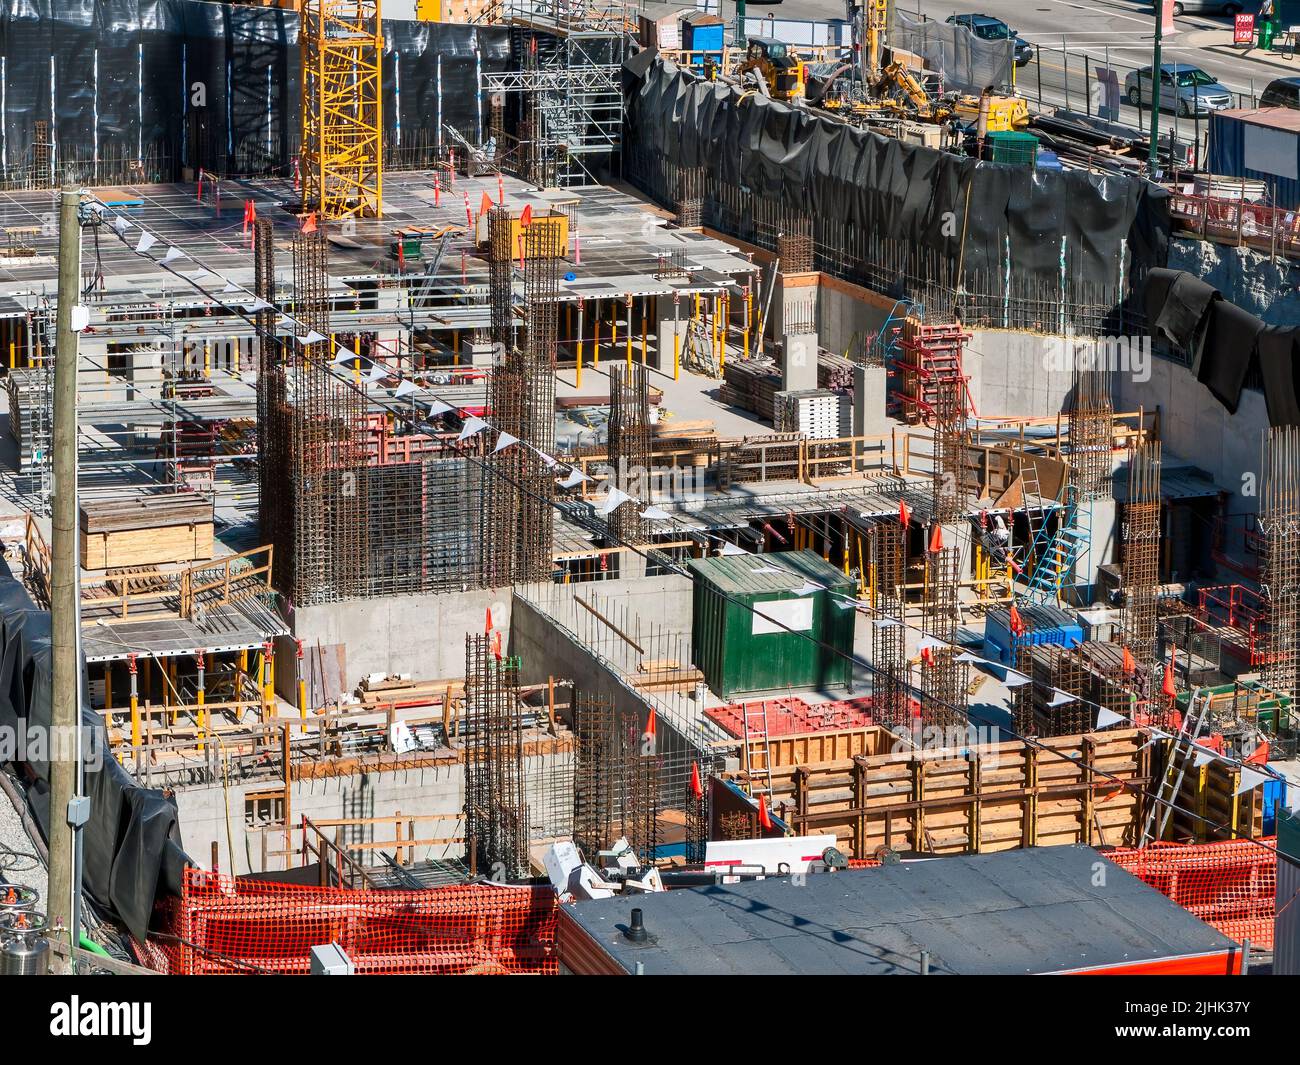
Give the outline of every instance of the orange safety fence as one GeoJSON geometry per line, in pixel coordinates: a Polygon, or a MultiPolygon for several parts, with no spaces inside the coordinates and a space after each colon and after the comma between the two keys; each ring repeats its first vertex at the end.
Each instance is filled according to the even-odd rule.
{"type": "Polygon", "coordinates": [[[1239,944],[1248,938],[1253,949],[1271,950],[1273,946],[1277,864],[1276,837],[1264,837],[1257,840],[1235,840],[1190,844],[1157,842],[1142,848],[1122,848],[1104,855],[1239,944]]]}
{"type": "Polygon", "coordinates": [[[161,929],[140,949],[145,962],[159,971],[175,975],[220,974],[308,974],[312,946],[337,943],[353,961],[357,974],[557,974],[559,966],[554,946],[558,903],[550,885],[522,886],[471,884],[410,891],[362,890],[309,887],[225,876],[187,869],[181,897],[162,904],[161,929]]]}

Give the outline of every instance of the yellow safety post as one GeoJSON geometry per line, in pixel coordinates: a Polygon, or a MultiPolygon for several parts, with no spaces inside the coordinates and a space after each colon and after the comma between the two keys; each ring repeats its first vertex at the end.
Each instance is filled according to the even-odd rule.
{"type": "Polygon", "coordinates": [[[600,301],[596,300],[594,323],[593,354],[592,365],[593,369],[598,369],[599,365],[600,323],[600,301]]]}
{"type": "Polygon", "coordinates": [[[641,363],[643,367],[647,365],[647,342],[648,334],[647,311],[646,301],[643,296],[641,304],[641,363]]]}
{"type": "Polygon", "coordinates": [[[673,334],[673,379],[678,381],[680,373],[680,328],[679,324],[680,304],[680,293],[673,292],[673,311],[674,315],[673,334]]]}
{"type": "Polygon", "coordinates": [[[458,329],[453,331],[453,347],[454,365],[459,367],[460,361],[460,333],[458,329]]]}
{"type": "Polygon", "coordinates": [[[576,387],[581,388],[584,348],[584,303],[579,300],[577,319],[577,345],[576,352],[577,358],[576,381],[576,387]]]}
{"type": "Polygon", "coordinates": [[[104,679],[105,681],[105,708],[106,712],[112,710],[112,679],[111,675],[112,667],[111,663],[105,663],[104,679]]]}
{"type": "Polygon", "coordinates": [[[744,303],[743,356],[748,361],[750,349],[750,338],[752,311],[752,288],[748,283],[745,287],[744,303]]]}
{"type": "Polygon", "coordinates": [[[719,364],[720,368],[725,368],[725,359],[727,339],[729,328],[729,296],[725,291],[720,298],[721,306],[719,364]]]}
{"type": "Polygon", "coordinates": [[[633,332],[632,296],[628,295],[626,303],[628,320],[626,330],[626,364],[630,372],[632,364],[633,332]]]}
{"type": "Polygon", "coordinates": [[[303,674],[302,664],[303,656],[303,641],[299,638],[296,642],[296,655],[295,666],[297,674],[297,700],[301,718],[305,720],[307,716],[306,680],[303,674]]]}
{"type": "Polygon", "coordinates": [[[198,733],[198,742],[197,746],[200,751],[205,750],[204,736],[207,729],[207,714],[205,708],[205,662],[203,650],[198,650],[196,654],[197,680],[196,702],[197,706],[196,715],[196,722],[198,733]]]}
{"type": "Polygon", "coordinates": [[[16,368],[16,348],[14,340],[10,340],[9,345],[9,367],[11,370],[16,368]]]}
{"type": "Polygon", "coordinates": [[[205,339],[203,343],[203,375],[205,379],[210,379],[211,375],[211,345],[209,340],[205,339]]]}
{"type": "Polygon", "coordinates": [[[138,750],[141,743],[141,725],[139,711],[137,666],[135,653],[129,653],[128,658],[128,664],[130,684],[130,705],[131,739],[132,747],[138,750]]]}

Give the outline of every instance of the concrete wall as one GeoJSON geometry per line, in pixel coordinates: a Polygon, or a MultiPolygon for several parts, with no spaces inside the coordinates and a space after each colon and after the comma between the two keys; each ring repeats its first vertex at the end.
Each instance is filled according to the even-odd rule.
{"type": "Polygon", "coordinates": [[[1188,239],[1175,239],[1170,242],[1169,268],[1188,271],[1216,288],[1229,300],[1270,324],[1289,325],[1300,319],[1300,265],[1282,258],[1272,261],[1268,256],[1245,247],[1235,247],[1188,239]]]}
{"type": "Polygon", "coordinates": [[[1048,416],[1063,411],[1072,387],[1072,373],[1052,357],[1069,341],[1063,338],[1023,332],[996,330],[974,330],[963,354],[963,365],[970,379],[970,387],[977,413],[982,417],[1017,416],[1048,416]]]}
{"type": "Polygon", "coordinates": [[[1242,477],[1252,473],[1256,486],[1259,480],[1261,439],[1269,424],[1264,397],[1259,391],[1243,390],[1236,415],[1230,415],[1204,385],[1198,382],[1187,367],[1161,358],[1152,358],[1150,380],[1140,383],[1127,374],[1117,375],[1120,410],[1159,409],[1161,437],[1165,451],[1187,460],[1210,475],[1219,486],[1233,493],[1226,506],[1229,513],[1256,512],[1259,504],[1257,493],[1242,494],[1249,486],[1242,477]]]}
{"type": "MultiPolygon", "coordinates": [[[[296,825],[304,814],[314,820],[384,816],[400,811],[406,814],[462,814],[464,802],[464,770],[460,763],[394,772],[369,773],[296,782],[292,789],[290,818],[296,825]]],[[[210,865],[212,841],[217,841],[221,870],[238,874],[262,870],[262,831],[248,829],[245,818],[245,801],[247,794],[273,791],[278,781],[261,781],[253,783],[180,788],[176,792],[182,840],[186,852],[205,868],[210,865]],[[233,838],[233,860],[229,840],[233,838]]],[[[417,852],[417,860],[429,857],[461,857],[463,845],[417,852]]],[[[436,823],[438,838],[462,835],[464,821],[436,823]]],[[[374,826],[370,839],[385,840],[394,839],[395,825],[374,826]]],[[[284,849],[283,832],[271,832],[266,842],[270,851],[284,849]]],[[[284,869],[283,859],[274,859],[267,868],[284,869]]]]}
{"type": "Polygon", "coordinates": [[[495,628],[509,627],[511,591],[490,589],[430,595],[398,596],[344,602],[296,609],[291,619],[295,635],[308,647],[346,644],[346,690],[351,691],[367,673],[409,674],[418,679],[460,678],[464,673],[464,634],[484,631],[486,609],[491,609],[495,628]]]}

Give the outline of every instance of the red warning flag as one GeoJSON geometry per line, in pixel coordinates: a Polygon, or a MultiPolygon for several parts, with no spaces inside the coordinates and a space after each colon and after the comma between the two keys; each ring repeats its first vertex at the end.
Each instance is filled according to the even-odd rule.
{"type": "Polygon", "coordinates": [[[479,213],[480,217],[485,214],[491,209],[493,205],[489,195],[485,192],[482,196],[480,204],[479,213]]]}
{"type": "Polygon", "coordinates": [[[693,763],[692,766],[690,785],[692,796],[697,800],[703,798],[703,790],[698,763],[693,763]]]}
{"type": "Polygon", "coordinates": [[[656,714],[654,706],[650,708],[644,732],[644,736],[654,737],[656,734],[656,714]]]}
{"type": "Polygon", "coordinates": [[[308,234],[316,232],[318,227],[316,212],[311,212],[304,217],[301,229],[301,233],[308,234]]]}
{"type": "Polygon", "coordinates": [[[899,512],[900,522],[905,528],[909,525],[911,517],[911,510],[905,501],[900,499],[899,506],[899,512]]]}
{"type": "Polygon", "coordinates": [[[932,528],[930,540],[928,548],[928,553],[937,554],[943,550],[942,526],[936,523],[932,528]]]}
{"type": "Polygon", "coordinates": [[[489,633],[492,631],[493,623],[492,615],[490,606],[485,608],[485,633],[489,633]]]}
{"type": "Polygon", "coordinates": [[[532,222],[532,211],[531,204],[527,204],[523,209],[520,218],[520,224],[522,228],[528,228],[532,222]]]}
{"type": "Polygon", "coordinates": [[[1167,663],[1165,667],[1162,686],[1162,690],[1163,694],[1172,699],[1177,697],[1177,691],[1172,663],[1167,663]]]}
{"type": "Polygon", "coordinates": [[[760,827],[765,830],[772,830],[773,824],[767,806],[765,797],[761,793],[758,800],[758,819],[760,827]]]}
{"type": "Polygon", "coordinates": [[[502,634],[499,630],[493,633],[492,650],[495,658],[499,661],[502,657],[502,634]]]}
{"type": "Polygon", "coordinates": [[[1136,671],[1136,663],[1128,648],[1124,647],[1122,650],[1122,666],[1123,670],[1126,674],[1130,674],[1136,671]]]}
{"type": "Polygon", "coordinates": [[[1013,603],[1010,608],[1010,628],[1013,635],[1020,636],[1024,634],[1027,630],[1026,626],[1017,608],[1013,603]]]}
{"type": "Polygon", "coordinates": [[[1270,746],[1268,741],[1262,741],[1250,755],[1243,760],[1243,764],[1258,765],[1266,765],[1270,751],[1270,746]]]}
{"type": "Polygon", "coordinates": [[[920,657],[925,665],[929,666],[933,666],[935,663],[932,647],[928,646],[922,648],[920,657]]]}

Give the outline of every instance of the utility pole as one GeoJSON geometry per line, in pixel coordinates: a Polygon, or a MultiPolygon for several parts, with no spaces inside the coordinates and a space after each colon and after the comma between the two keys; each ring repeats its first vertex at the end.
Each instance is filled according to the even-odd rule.
{"type": "Polygon", "coordinates": [[[80,724],[79,589],[77,546],[77,462],[76,391],[78,340],[71,314],[78,301],[80,282],[80,190],[69,184],[61,192],[53,420],[52,560],[51,567],[52,674],[50,754],[49,855],[47,913],[50,926],[63,925],[74,949],[81,935],[74,916],[80,911],[73,896],[80,891],[75,872],[75,833],[68,814],[77,790],[79,744],[71,742],[80,724]]]}
{"type": "MultiPolygon", "coordinates": [[[[1153,52],[1150,139],[1148,159],[1149,170],[1153,178],[1158,168],[1158,147],[1161,81],[1160,77],[1162,61],[1161,56],[1163,14],[1166,0],[1156,0],[1153,6],[1155,13],[1155,28],[1153,52]]],[[[1140,76],[1138,80],[1140,99],[1140,76]]]]}
{"type": "Polygon", "coordinates": [[[738,46],[743,46],[746,40],[745,29],[746,5],[746,0],[736,0],[736,20],[735,39],[738,46]]]}

